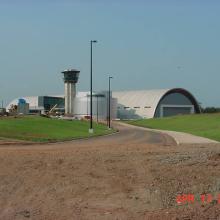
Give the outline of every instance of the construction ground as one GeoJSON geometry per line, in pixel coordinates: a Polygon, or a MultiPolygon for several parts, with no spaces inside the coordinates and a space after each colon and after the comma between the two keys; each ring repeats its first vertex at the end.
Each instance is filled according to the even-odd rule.
{"type": "Polygon", "coordinates": [[[163,133],[138,128],[125,125],[117,124],[116,126],[120,132],[116,134],[83,140],[50,144],[30,144],[12,141],[0,140],[0,220],[21,220],[26,219],[41,220],[104,220],[161,219],[165,220],[171,219],[175,220],[182,219],[186,220],[195,219],[220,219],[220,144],[211,142],[187,143],[177,143],[173,138],[163,133]],[[190,200],[176,200],[185,195],[191,195],[190,200]],[[205,195],[205,202],[201,200],[201,195],[205,195]]]}

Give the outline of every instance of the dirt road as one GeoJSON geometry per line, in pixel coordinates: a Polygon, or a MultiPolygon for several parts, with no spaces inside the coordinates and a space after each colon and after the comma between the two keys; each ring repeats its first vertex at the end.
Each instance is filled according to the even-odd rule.
{"type": "Polygon", "coordinates": [[[173,139],[168,136],[135,128],[131,128],[118,125],[119,133],[108,136],[62,143],[41,145],[27,145],[7,146],[1,145],[0,150],[0,219],[5,220],[13,219],[60,220],[74,219],[78,220],[109,219],[188,219],[220,219],[220,205],[217,198],[220,193],[220,146],[216,144],[208,145],[185,145],[177,146],[173,139]],[[196,199],[191,205],[177,205],[176,196],[189,193],[195,195],[196,199]],[[200,194],[209,194],[213,195],[211,203],[204,204],[199,200],[200,194]]]}

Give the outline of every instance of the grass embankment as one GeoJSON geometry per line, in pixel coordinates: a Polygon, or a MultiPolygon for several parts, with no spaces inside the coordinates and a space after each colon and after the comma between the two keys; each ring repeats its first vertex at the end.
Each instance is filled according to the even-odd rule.
{"type": "Polygon", "coordinates": [[[11,139],[28,140],[26,141],[42,142],[59,141],[75,139],[79,138],[83,138],[107,134],[113,132],[108,130],[106,126],[100,124],[94,123],[94,133],[89,135],[88,130],[89,126],[89,122],[85,121],[80,121],[76,120],[72,121],[53,119],[36,116],[26,116],[22,117],[12,118],[14,117],[6,118],[0,118],[0,139],[5,139],[3,138],[11,139]]]}
{"type": "Polygon", "coordinates": [[[146,119],[140,120],[130,121],[127,123],[131,124],[144,127],[156,129],[167,130],[177,131],[189,133],[195,135],[204,137],[219,141],[220,141],[220,114],[201,114],[197,115],[188,115],[169,117],[165,118],[153,119],[146,119]]]}

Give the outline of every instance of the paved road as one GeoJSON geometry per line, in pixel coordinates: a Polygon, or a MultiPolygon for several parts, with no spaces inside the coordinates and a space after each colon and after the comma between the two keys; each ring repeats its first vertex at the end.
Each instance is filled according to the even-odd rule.
{"type": "MultiPolygon", "coordinates": [[[[94,143],[97,142],[97,144],[101,142],[110,142],[113,144],[121,144],[126,143],[138,145],[136,144],[146,144],[167,145],[176,145],[175,141],[171,136],[164,134],[152,131],[148,131],[138,127],[132,126],[126,124],[120,123],[114,122],[116,123],[113,123],[114,128],[118,129],[120,131],[116,134],[111,135],[107,136],[104,136],[94,139],[94,143]]],[[[87,140],[90,141],[92,140],[87,140]]]]}
{"type": "MultiPolygon", "coordinates": [[[[203,137],[198,136],[187,133],[181,132],[172,131],[168,130],[152,129],[143,127],[139,127],[139,129],[143,129],[142,130],[155,132],[161,134],[167,135],[171,137],[175,140],[176,144],[180,145],[181,144],[219,144],[219,142],[214,140],[203,137]]],[[[126,126],[133,128],[137,126],[131,125],[130,124],[126,126]]]]}

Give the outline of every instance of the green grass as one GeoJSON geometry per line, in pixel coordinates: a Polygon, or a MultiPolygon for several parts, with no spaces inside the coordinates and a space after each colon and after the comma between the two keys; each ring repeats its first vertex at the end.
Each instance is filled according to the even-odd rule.
{"type": "Polygon", "coordinates": [[[131,121],[128,121],[129,124],[131,124],[144,127],[156,129],[167,130],[177,131],[184,132],[208,138],[215,140],[220,141],[220,114],[200,114],[196,115],[186,115],[170,117],[157,119],[147,119],[131,121]]]}
{"type": "Polygon", "coordinates": [[[70,140],[80,138],[84,138],[101,135],[107,134],[113,132],[108,130],[106,126],[100,124],[94,123],[94,133],[89,135],[88,131],[89,127],[89,122],[76,120],[72,121],[53,119],[37,116],[25,116],[27,117],[22,117],[12,118],[14,117],[6,118],[0,118],[0,139],[4,139],[6,138],[11,139],[28,140],[26,141],[42,142],[57,141],[70,140]]]}

